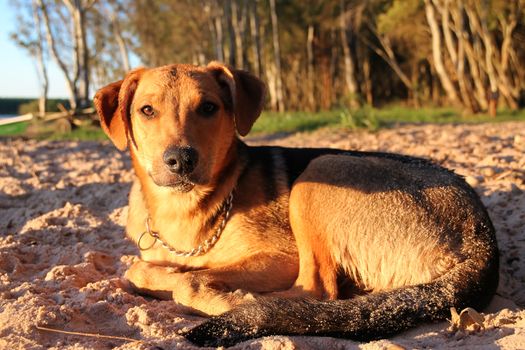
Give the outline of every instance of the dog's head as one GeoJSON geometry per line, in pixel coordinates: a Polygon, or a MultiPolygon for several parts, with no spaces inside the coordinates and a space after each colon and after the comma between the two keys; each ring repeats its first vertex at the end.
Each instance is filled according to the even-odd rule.
{"type": "Polygon", "coordinates": [[[115,145],[122,150],[129,146],[135,164],[139,165],[158,186],[169,186],[180,191],[189,191],[196,185],[204,185],[209,183],[217,176],[227,160],[237,134],[246,135],[261,112],[264,101],[264,84],[257,78],[246,72],[233,69],[213,61],[206,67],[179,64],[150,69],[141,68],[132,71],[122,80],[111,84],[99,90],[95,96],[94,101],[103,129],[115,145]]]}

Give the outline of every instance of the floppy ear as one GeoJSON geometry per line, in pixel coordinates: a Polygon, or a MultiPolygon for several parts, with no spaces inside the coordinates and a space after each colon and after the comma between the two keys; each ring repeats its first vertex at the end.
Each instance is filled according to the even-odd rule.
{"type": "Polygon", "coordinates": [[[250,73],[228,67],[218,62],[212,62],[206,67],[215,77],[218,81],[221,88],[226,89],[226,96],[229,100],[225,107],[230,107],[234,115],[234,119],[237,131],[241,136],[245,136],[251,129],[254,123],[262,111],[264,105],[266,88],[262,81],[250,73]]]}
{"type": "Polygon", "coordinates": [[[145,68],[139,68],[128,73],[125,79],[110,84],[98,90],[94,98],[94,104],[103,130],[119,150],[125,150],[127,146],[128,140],[127,136],[131,129],[129,108],[139,79],[141,74],[145,68]]]}

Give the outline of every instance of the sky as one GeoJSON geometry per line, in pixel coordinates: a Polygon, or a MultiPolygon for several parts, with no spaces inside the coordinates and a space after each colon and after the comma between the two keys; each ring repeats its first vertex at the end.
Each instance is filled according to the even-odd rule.
{"type": "MultiPolygon", "coordinates": [[[[0,0],[0,97],[27,97],[34,98],[39,96],[39,86],[36,65],[27,52],[14,44],[10,38],[10,34],[16,30],[15,14],[8,0],[0,0]]],[[[50,62],[48,74],[49,76],[49,97],[54,98],[66,98],[68,94],[66,88],[65,81],[62,74],[54,62],[50,62]]]]}

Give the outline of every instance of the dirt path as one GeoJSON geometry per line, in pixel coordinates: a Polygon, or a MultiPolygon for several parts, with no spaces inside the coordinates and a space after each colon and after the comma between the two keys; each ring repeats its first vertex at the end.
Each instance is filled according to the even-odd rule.
{"type": "MultiPolygon", "coordinates": [[[[110,349],[194,348],[176,333],[195,325],[201,318],[183,315],[177,303],[147,299],[128,293],[119,288],[119,278],[138,250],[124,239],[124,225],[127,208],[127,195],[133,177],[127,155],[118,152],[109,144],[64,142],[10,141],[2,140],[0,144],[0,349],[110,349]],[[98,333],[142,339],[139,343],[56,334],[35,329],[35,324],[64,330],[98,333]]],[[[373,133],[353,133],[324,130],[313,133],[250,139],[251,144],[266,144],[389,151],[430,158],[464,175],[475,188],[488,208],[497,230],[501,256],[501,279],[498,295],[485,315],[485,329],[471,334],[449,332],[447,322],[423,326],[389,339],[364,344],[329,338],[303,337],[271,337],[245,342],[237,348],[291,349],[295,348],[394,349],[393,344],[408,348],[448,348],[462,346],[490,349],[497,347],[511,349],[525,349],[525,123],[503,123],[481,125],[405,126],[373,133]]]]}

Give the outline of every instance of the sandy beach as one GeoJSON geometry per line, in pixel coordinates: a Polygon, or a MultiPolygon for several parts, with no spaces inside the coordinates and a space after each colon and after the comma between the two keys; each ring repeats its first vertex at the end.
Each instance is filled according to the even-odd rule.
{"type": "MultiPolygon", "coordinates": [[[[117,151],[109,142],[60,142],[0,139],[0,349],[191,349],[196,348],[177,333],[201,322],[204,318],[183,314],[183,308],[172,301],[161,301],[130,293],[120,288],[120,279],[138,251],[125,237],[124,229],[127,213],[127,196],[134,176],[128,154],[117,151]],[[62,334],[36,328],[39,326],[63,331],[92,333],[130,338],[126,340],[62,334]]],[[[445,349],[460,347],[482,349],[525,349],[525,123],[508,122],[499,124],[419,125],[406,125],[373,133],[323,130],[312,133],[248,138],[250,144],[267,144],[296,147],[306,146],[395,152],[428,158],[449,168],[464,176],[482,198],[496,227],[500,252],[500,282],[497,294],[487,310],[481,310],[482,320],[480,325],[463,330],[451,330],[448,322],[421,326],[391,338],[367,343],[332,338],[275,336],[251,340],[237,345],[235,349],[445,349]]]]}

